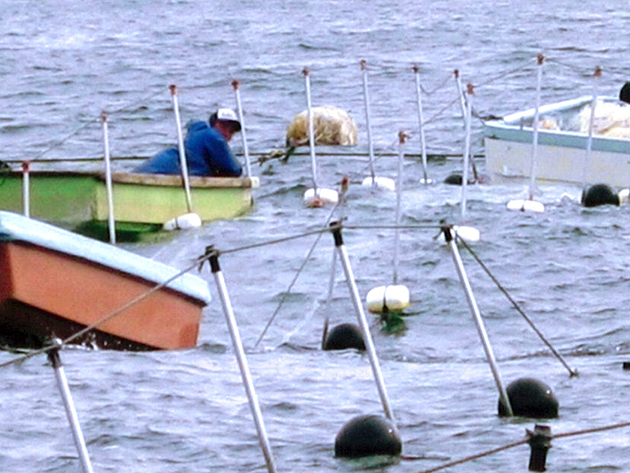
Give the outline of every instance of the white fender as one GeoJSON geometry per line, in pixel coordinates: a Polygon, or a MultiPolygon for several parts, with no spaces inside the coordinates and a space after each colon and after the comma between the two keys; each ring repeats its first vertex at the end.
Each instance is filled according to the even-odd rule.
{"type": "Polygon", "coordinates": [[[529,199],[525,200],[521,199],[516,199],[508,202],[507,206],[508,210],[530,211],[540,213],[544,212],[544,206],[542,203],[529,199]]]}
{"type": "Polygon", "coordinates": [[[411,306],[408,287],[401,285],[391,285],[389,286],[381,286],[370,290],[366,297],[367,307],[371,313],[382,313],[386,310],[389,312],[400,312],[411,306]]]}
{"type": "Polygon", "coordinates": [[[311,188],[304,193],[304,201],[307,206],[312,207],[320,207],[323,205],[334,205],[338,203],[339,197],[338,192],[332,189],[323,188],[319,188],[315,189],[311,188]]]}
{"type": "Polygon", "coordinates": [[[374,186],[391,191],[395,191],[395,184],[394,180],[389,178],[383,177],[376,177],[373,179],[372,177],[368,177],[363,180],[362,185],[365,186],[374,186]]]}
{"type": "Polygon", "coordinates": [[[476,242],[480,240],[480,234],[479,230],[473,227],[467,226],[453,226],[453,230],[457,236],[469,242],[476,242]]]}
{"type": "Polygon", "coordinates": [[[171,231],[175,230],[182,229],[196,228],[201,227],[202,223],[201,219],[198,214],[194,213],[189,213],[177,217],[170,220],[164,223],[163,228],[165,230],[171,231]]]}

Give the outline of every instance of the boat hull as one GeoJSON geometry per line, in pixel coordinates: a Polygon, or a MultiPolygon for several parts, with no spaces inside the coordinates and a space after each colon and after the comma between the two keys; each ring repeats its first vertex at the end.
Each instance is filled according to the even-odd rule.
{"type": "MultiPolygon", "coordinates": [[[[151,290],[156,284],[68,255],[22,242],[1,242],[0,247],[0,333],[7,344],[14,347],[37,348],[55,338],[65,339],[87,326],[95,323],[151,290]]],[[[190,348],[196,345],[203,304],[169,289],[162,289],[152,293],[72,343],[107,349],[140,351],[190,348]]]]}
{"type": "MultiPolygon", "coordinates": [[[[31,171],[28,178],[29,213],[32,217],[66,225],[92,221],[107,222],[109,214],[109,203],[106,182],[101,173],[63,171],[31,171]]],[[[179,176],[114,173],[112,177],[112,196],[115,221],[123,223],[154,225],[160,225],[189,211],[182,181],[179,176]]],[[[258,181],[254,178],[212,178],[191,176],[190,182],[192,209],[205,222],[236,217],[248,213],[253,205],[252,189],[257,187],[258,181]]],[[[0,174],[0,209],[21,213],[25,212],[24,195],[24,180],[22,172],[13,172],[0,174]]]]}
{"type": "MultiPolygon", "coordinates": [[[[582,185],[586,184],[603,183],[618,187],[630,187],[630,139],[606,137],[596,135],[592,137],[590,156],[587,152],[588,137],[586,133],[567,131],[539,129],[535,173],[536,180],[544,182],[559,182],[582,185]]],[[[503,120],[486,122],[484,129],[484,139],[486,159],[486,171],[490,173],[492,182],[498,183],[520,182],[531,177],[533,149],[533,131],[531,126],[523,125],[532,119],[534,110],[510,115],[503,120]]],[[[592,101],[591,96],[541,107],[540,112],[541,116],[566,113],[579,109],[592,101]]]]}
{"type": "Polygon", "coordinates": [[[15,213],[0,211],[0,339],[4,345],[16,348],[36,348],[49,344],[52,338],[66,339],[87,327],[91,328],[86,334],[66,342],[105,349],[128,350],[166,350],[190,348],[196,346],[203,309],[211,299],[207,282],[201,278],[112,245],[97,241],[15,213]]]}

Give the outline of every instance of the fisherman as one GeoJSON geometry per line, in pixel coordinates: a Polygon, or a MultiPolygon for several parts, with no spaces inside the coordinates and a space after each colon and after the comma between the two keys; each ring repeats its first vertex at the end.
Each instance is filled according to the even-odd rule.
{"type": "MultiPolygon", "coordinates": [[[[188,124],[184,145],[188,170],[189,175],[200,176],[225,177],[237,177],[242,175],[242,167],[229,148],[228,143],[234,134],[241,131],[241,124],[233,110],[225,108],[220,108],[209,117],[209,124],[203,121],[194,121],[188,124]]],[[[157,154],[133,170],[137,173],[160,174],[181,174],[180,160],[178,148],[170,148],[157,154]]]]}

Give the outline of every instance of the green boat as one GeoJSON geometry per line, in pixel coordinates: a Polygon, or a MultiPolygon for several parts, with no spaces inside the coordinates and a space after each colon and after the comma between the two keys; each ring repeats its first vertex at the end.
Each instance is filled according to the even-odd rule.
{"type": "MultiPolygon", "coordinates": [[[[188,204],[182,177],[174,175],[142,174],[123,172],[112,173],[112,199],[117,241],[136,241],[159,232],[165,223],[186,213],[196,213],[203,222],[233,218],[248,213],[253,205],[252,189],[257,188],[259,183],[257,178],[201,177],[189,176],[191,209],[188,204]]],[[[107,239],[110,207],[105,175],[99,171],[29,171],[27,180],[21,171],[7,171],[0,173],[0,209],[20,213],[26,213],[25,195],[28,195],[28,213],[30,217],[50,222],[99,239],[107,239]]]]}

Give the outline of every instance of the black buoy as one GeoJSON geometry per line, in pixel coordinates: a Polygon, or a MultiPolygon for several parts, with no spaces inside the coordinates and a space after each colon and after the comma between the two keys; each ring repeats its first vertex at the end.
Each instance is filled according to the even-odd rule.
{"type": "MultiPolygon", "coordinates": [[[[559,404],[550,387],[541,381],[531,378],[520,378],[508,385],[506,391],[514,416],[545,419],[554,418],[558,418],[558,412],[559,404]]],[[[499,416],[503,417],[507,416],[507,410],[503,400],[499,398],[498,411],[499,416]]]]}
{"type": "MultiPolygon", "coordinates": [[[[461,173],[457,172],[449,175],[443,181],[445,184],[462,186],[463,182],[463,177],[461,173]]],[[[474,179],[470,179],[466,182],[471,185],[477,182],[481,183],[485,183],[489,182],[489,177],[484,175],[480,175],[478,180],[474,179]]]]}
{"type": "Polygon", "coordinates": [[[612,205],[619,206],[621,202],[618,194],[609,186],[605,184],[596,184],[583,191],[581,199],[581,202],[584,207],[594,207],[604,205],[612,205]]]}
{"type": "Polygon", "coordinates": [[[345,323],[337,326],[325,334],[322,346],[322,350],[343,350],[352,348],[364,351],[366,348],[361,330],[357,325],[349,323],[345,323]]]}
{"type": "Polygon", "coordinates": [[[335,441],[335,456],[343,458],[357,458],[378,455],[383,455],[396,456],[401,454],[402,450],[402,442],[398,431],[395,425],[388,419],[375,415],[365,415],[354,418],[346,424],[338,434],[335,441]]]}
{"type": "Polygon", "coordinates": [[[626,82],[622,87],[620,91],[619,100],[624,102],[626,103],[630,103],[630,82],[626,82]]]}
{"type": "Polygon", "coordinates": [[[454,173],[447,176],[444,181],[445,184],[453,185],[457,185],[461,186],[463,182],[463,178],[462,174],[458,173],[454,173]]]}

